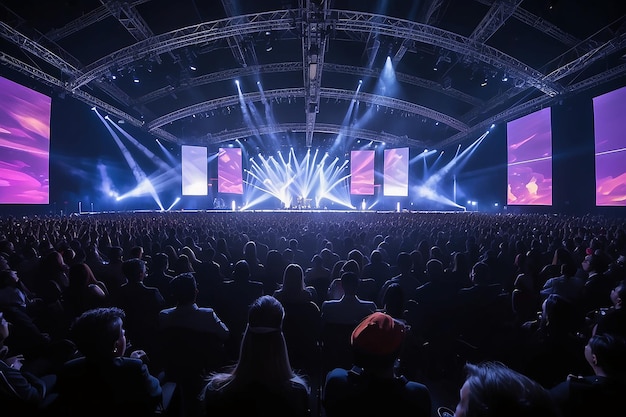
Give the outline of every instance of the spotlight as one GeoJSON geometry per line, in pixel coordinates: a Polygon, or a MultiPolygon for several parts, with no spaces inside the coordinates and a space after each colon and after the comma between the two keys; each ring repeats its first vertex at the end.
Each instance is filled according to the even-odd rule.
{"type": "Polygon", "coordinates": [[[481,84],[481,87],[485,87],[487,84],[487,78],[483,78],[485,79],[481,82],[480,86],[481,84]]]}
{"type": "Polygon", "coordinates": [[[92,107],[91,108],[92,111],[96,111],[96,107],[94,106],[92,107]]]}
{"type": "Polygon", "coordinates": [[[133,68],[132,74],[132,78],[134,83],[139,83],[140,81],[136,74],[135,70],[133,68]]]}
{"type": "Polygon", "coordinates": [[[238,87],[240,84],[238,79],[236,79],[235,82],[235,83],[238,87]]]}
{"type": "Polygon", "coordinates": [[[359,80],[359,85],[363,84],[362,83],[362,80],[359,80]]]}
{"type": "Polygon", "coordinates": [[[505,73],[502,78],[502,79],[503,82],[507,82],[508,81],[508,77],[505,73]]]}
{"type": "Polygon", "coordinates": [[[495,128],[495,124],[492,124],[490,128],[492,129],[495,128]]]}

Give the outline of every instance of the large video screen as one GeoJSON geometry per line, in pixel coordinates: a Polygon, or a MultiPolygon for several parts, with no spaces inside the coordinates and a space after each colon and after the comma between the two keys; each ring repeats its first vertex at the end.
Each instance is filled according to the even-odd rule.
{"type": "Polygon", "coordinates": [[[508,179],[507,204],[512,205],[552,205],[552,147],[551,114],[550,108],[546,108],[510,122],[507,125],[508,179]]]}
{"type": "Polygon", "coordinates": [[[0,204],[49,204],[49,167],[51,98],[4,78],[0,77],[0,204]]]}
{"type": "Polygon", "coordinates": [[[207,148],[196,146],[181,146],[182,164],[182,194],[185,196],[203,196],[208,194],[208,189],[207,148]]]}
{"type": "Polygon", "coordinates": [[[384,196],[408,196],[408,177],[409,155],[409,148],[399,148],[395,149],[385,149],[384,154],[384,185],[383,192],[384,196]]]}
{"type": "Polygon", "coordinates": [[[218,193],[243,194],[242,163],[242,152],[240,148],[220,148],[218,154],[218,193]]]}
{"type": "Polygon", "coordinates": [[[593,98],[595,148],[596,194],[596,206],[626,206],[626,135],[626,118],[624,112],[626,104],[626,87],[593,98]]]}
{"type": "Polygon", "coordinates": [[[375,151],[371,150],[356,150],[351,152],[351,166],[350,189],[350,193],[353,195],[374,195],[374,169],[375,151]]]}

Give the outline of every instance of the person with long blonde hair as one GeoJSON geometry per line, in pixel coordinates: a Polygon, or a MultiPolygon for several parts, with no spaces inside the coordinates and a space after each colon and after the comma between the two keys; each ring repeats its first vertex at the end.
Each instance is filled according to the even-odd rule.
{"type": "Polygon", "coordinates": [[[210,376],[200,398],[205,402],[207,416],[256,416],[261,415],[284,416],[310,416],[309,400],[310,390],[307,382],[295,373],[291,367],[282,328],[284,313],[283,305],[275,298],[267,295],[259,298],[250,306],[247,325],[242,341],[238,363],[223,372],[215,373],[210,376]]]}

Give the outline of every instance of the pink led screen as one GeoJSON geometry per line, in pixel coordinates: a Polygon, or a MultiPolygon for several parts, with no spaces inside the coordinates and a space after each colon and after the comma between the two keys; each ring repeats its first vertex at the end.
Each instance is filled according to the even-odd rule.
{"type": "Polygon", "coordinates": [[[398,148],[396,149],[385,149],[384,154],[384,196],[408,196],[408,174],[409,152],[409,148],[398,148]]]}
{"type": "Polygon", "coordinates": [[[353,195],[374,195],[374,166],[375,152],[372,150],[357,150],[355,151],[351,151],[351,168],[350,193],[353,195]]]}
{"type": "Polygon", "coordinates": [[[50,139],[50,120],[51,98],[4,78],[0,77],[0,204],[49,204],[49,161],[50,139]]]}
{"type": "Polygon", "coordinates": [[[593,98],[595,148],[596,194],[596,206],[626,206],[626,135],[626,119],[624,110],[626,106],[626,87],[593,98]]]}
{"type": "Polygon", "coordinates": [[[546,108],[510,122],[507,125],[508,179],[507,204],[512,205],[552,205],[552,147],[551,114],[550,108],[546,108]]]}
{"type": "Polygon", "coordinates": [[[242,165],[242,153],[240,148],[220,148],[218,154],[218,193],[243,194],[242,165]]]}

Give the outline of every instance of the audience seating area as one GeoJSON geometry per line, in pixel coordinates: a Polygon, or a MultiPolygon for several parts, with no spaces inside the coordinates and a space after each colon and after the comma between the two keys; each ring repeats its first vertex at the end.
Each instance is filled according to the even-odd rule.
{"type": "MultiPolygon", "coordinates": [[[[135,336],[127,325],[128,353],[138,347],[146,351],[149,371],[166,387],[177,386],[169,409],[159,409],[158,415],[203,416],[202,404],[197,401],[206,376],[238,361],[241,334],[245,330],[246,306],[261,292],[271,295],[280,289],[286,267],[294,262],[302,268],[302,291],[283,303],[285,314],[283,329],[292,365],[311,385],[311,417],[324,417],[323,388],[326,373],[336,367],[351,368],[350,334],[358,322],[339,323],[325,313],[325,301],[342,298],[341,276],[353,271],[369,290],[357,292],[356,300],[375,302],[377,308],[410,326],[396,371],[429,387],[433,398],[433,416],[439,407],[455,408],[466,362],[498,361],[551,389],[570,375],[592,375],[583,351],[597,324],[622,307],[614,292],[626,277],[626,230],[623,218],[532,214],[430,213],[252,213],[168,212],[164,213],[109,213],[56,217],[7,217],[0,219],[0,311],[10,324],[9,336],[0,342],[0,360],[23,354],[21,371],[44,379],[57,374],[65,362],[80,355],[73,346],[69,328],[74,319],[89,309],[129,303],[122,264],[132,258],[144,259],[147,271],[140,279],[141,286],[159,282],[159,299],[135,297],[138,308],[127,308],[125,321],[156,330],[135,336]],[[183,273],[193,274],[197,282],[197,306],[211,308],[231,331],[226,341],[209,332],[181,328],[159,329],[158,311],[176,306],[166,283],[183,273]],[[86,264],[90,273],[80,275],[74,265],[86,264]],[[410,254],[410,272],[401,265],[410,254]],[[390,287],[400,295],[385,294],[390,287]],[[236,265],[246,259],[246,269],[236,265]]],[[[12,404],[8,415],[51,415],[54,411],[54,383],[36,405],[11,398],[11,388],[0,387],[0,404],[12,404]]]]}

